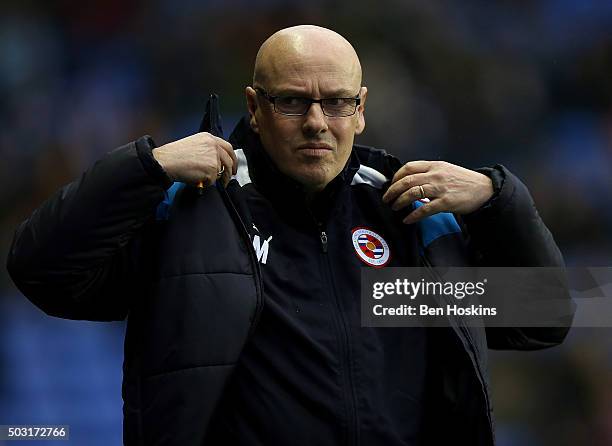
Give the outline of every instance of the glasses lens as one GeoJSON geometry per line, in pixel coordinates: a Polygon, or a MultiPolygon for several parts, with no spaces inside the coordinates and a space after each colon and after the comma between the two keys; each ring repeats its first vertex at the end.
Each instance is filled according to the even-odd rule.
{"type": "Polygon", "coordinates": [[[276,111],[284,114],[295,115],[301,115],[305,113],[309,106],[310,102],[307,98],[294,97],[290,97],[280,96],[275,99],[275,105],[276,111]]]}
{"type": "Polygon", "coordinates": [[[356,107],[356,102],[357,102],[355,98],[329,98],[322,101],[323,110],[326,115],[336,117],[349,116],[355,113],[356,107]]]}

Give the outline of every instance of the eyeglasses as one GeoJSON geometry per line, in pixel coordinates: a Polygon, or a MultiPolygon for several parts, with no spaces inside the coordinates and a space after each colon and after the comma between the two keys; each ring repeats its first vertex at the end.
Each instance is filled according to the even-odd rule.
{"type": "Polygon", "coordinates": [[[357,107],[360,103],[360,99],[359,94],[354,97],[344,98],[333,98],[315,99],[304,97],[282,96],[271,96],[264,90],[260,88],[255,88],[256,92],[266,98],[273,106],[274,112],[288,116],[301,116],[306,115],[313,103],[320,103],[324,116],[333,117],[345,117],[353,115],[356,111],[357,107]]]}

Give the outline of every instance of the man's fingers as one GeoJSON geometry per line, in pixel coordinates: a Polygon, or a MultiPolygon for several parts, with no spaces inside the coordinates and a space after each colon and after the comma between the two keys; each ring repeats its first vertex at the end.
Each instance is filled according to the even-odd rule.
{"type": "Polygon", "coordinates": [[[440,199],[437,199],[425,204],[424,204],[413,211],[405,218],[404,217],[403,223],[408,224],[416,223],[424,218],[435,214],[441,212],[443,207],[440,199]]]}
{"type": "MultiPolygon", "coordinates": [[[[425,173],[419,173],[402,177],[401,177],[392,184],[383,196],[383,201],[386,203],[391,203],[395,200],[402,194],[408,190],[416,186],[426,184],[430,182],[429,174],[425,173]]],[[[422,198],[421,196],[416,198],[422,198]]]]}
{"type": "Polygon", "coordinates": [[[409,175],[427,172],[431,169],[432,165],[432,161],[424,161],[415,161],[409,162],[403,165],[395,174],[391,182],[394,183],[403,177],[409,175]]]}
{"type": "Polygon", "coordinates": [[[432,198],[431,194],[428,195],[428,191],[432,189],[430,184],[423,184],[425,185],[415,186],[409,189],[403,193],[393,202],[392,206],[392,210],[397,211],[403,208],[417,200],[427,197],[428,198],[432,198]]]}
{"type": "Polygon", "coordinates": [[[223,139],[218,137],[214,137],[216,141],[219,148],[229,155],[232,160],[232,168],[230,170],[234,176],[237,172],[237,166],[238,162],[232,146],[231,144],[223,139]]]}
{"type": "Polygon", "coordinates": [[[233,170],[234,164],[235,164],[232,158],[226,151],[222,149],[218,149],[219,158],[219,162],[218,167],[216,174],[218,178],[218,172],[224,169],[222,176],[226,176],[231,177],[233,170]]]}

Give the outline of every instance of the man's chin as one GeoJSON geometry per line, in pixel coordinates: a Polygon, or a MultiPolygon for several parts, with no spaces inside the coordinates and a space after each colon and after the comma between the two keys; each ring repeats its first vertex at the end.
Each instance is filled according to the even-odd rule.
{"type": "Polygon", "coordinates": [[[303,186],[304,190],[310,193],[314,192],[318,192],[324,189],[325,187],[331,180],[325,173],[320,171],[314,172],[300,172],[295,174],[294,179],[303,186]]]}

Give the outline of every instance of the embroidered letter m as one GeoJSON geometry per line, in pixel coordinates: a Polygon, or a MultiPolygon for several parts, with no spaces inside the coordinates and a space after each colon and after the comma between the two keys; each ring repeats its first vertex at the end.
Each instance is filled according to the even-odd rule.
{"type": "Polygon", "coordinates": [[[254,235],[253,240],[253,247],[255,251],[258,261],[263,264],[266,264],[269,250],[269,246],[272,236],[262,242],[259,235],[254,235]]]}

